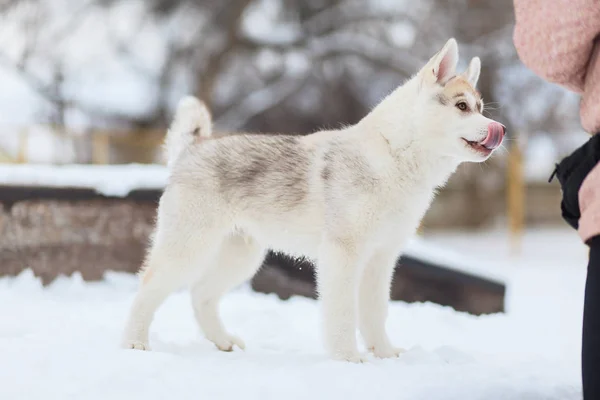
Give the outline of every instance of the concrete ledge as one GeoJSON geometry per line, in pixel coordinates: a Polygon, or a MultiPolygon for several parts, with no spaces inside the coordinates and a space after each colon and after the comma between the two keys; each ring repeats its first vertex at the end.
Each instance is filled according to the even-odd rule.
{"type": "MultiPolygon", "coordinates": [[[[161,191],[152,189],[134,190],[124,197],[103,195],[92,189],[75,188],[0,186],[0,202],[3,206],[0,213],[0,275],[14,275],[28,267],[47,284],[60,274],[69,275],[78,270],[87,281],[101,279],[105,270],[136,272],[139,268],[154,221],[156,207],[161,191]]],[[[503,283],[413,256],[405,256],[399,260],[391,293],[391,299],[409,301],[430,301],[477,315],[504,311],[505,287],[503,283]]],[[[279,254],[269,253],[261,270],[252,281],[253,290],[266,293],[276,293],[284,299],[297,295],[316,298],[316,292],[313,266],[309,262],[294,260],[279,254]]]]}

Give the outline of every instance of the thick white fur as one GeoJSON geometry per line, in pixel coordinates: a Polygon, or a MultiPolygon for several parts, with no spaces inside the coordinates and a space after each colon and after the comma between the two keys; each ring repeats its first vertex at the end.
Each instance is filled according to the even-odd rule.
{"type": "Polygon", "coordinates": [[[167,157],[167,163],[168,167],[172,167],[181,154],[186,148],[199,141],[212,135],[212,120],[211,115],[205,104],[193,96],[186,96],[179,102],[173,122],[167,133],[165,144],[165,153],[167,157]]]}
{"type": "MultiPolygon", "coordinates": [[[[143,281],[133,304],[123,343],[125,348],[148,349],[148,330],[155,310],[172,291],[183,286],[190,286],[196,320],[204,333],[220,350],[231,351],[234,345],[244,348],[243,342],[224,328],[218,309],[219,300],[228,290],[253,276],[261,263],[267,248],[316,259],[325,345],[332,358],[356,362],[365,360],[358,350],[356,335],[357,327],[368,350],[378,357],[395,357],[402,351],[390,341],[385,329],[390,285],[395,263],[409,237],[413,235],[434,196],[435,189],[443,184],[462,161],[482,162],[487,158],[466,145],[464,140],[479,141],[485,137],[490,120],[477,112],[467,116],[461,114],[453,104],[443,106],[435,98],[454,77],[458,55],[457,43],[452,39],[414,77],[393,92],[357,124],[338,131],[318,132],[298,139],[299,149],[308,159],[305,196],[299,205],[284,207],[249,196],[234,196],[238,187],[229,188],[226,197],[216,180],[220,173],[208,160],[218,157],[226,146],[268,146],[270,142],[233,136],[204,142],[194,148],[188,132],[206,119],[196,100],[184,100],[177,113],[168,141],[172,178],[160,201],[156,230],[145,264],[143,281]],[[334,155],[359,155],[369,173],[352,169],[352,165],[326,155],[332,149],[334,155]],[[323,169],[327,165],[335,172],[324,185],[323,169]]],[[[480,62],[475,58],[462,77],[475,86],[479,75],[480,62]]]]}

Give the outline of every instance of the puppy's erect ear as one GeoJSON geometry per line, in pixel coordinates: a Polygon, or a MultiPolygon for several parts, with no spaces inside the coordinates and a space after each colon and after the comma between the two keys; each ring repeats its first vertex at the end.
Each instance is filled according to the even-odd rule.
{"type": "Polygon", "coordinates": [[[428,80],[443,85],[451,78],[455,76],[456,68],[458,61],[458,47],[455,39],[451,38],[446,43],[442,49],[431,58],[422,71],[428,80]]]}
{"type": "Polygon", "coordinates": [[[480,75],[481,67],[481,62],[479,57],[473,57],[466,71],[462,74],[469,83],[474,87],[476,86],[480,75]]]}

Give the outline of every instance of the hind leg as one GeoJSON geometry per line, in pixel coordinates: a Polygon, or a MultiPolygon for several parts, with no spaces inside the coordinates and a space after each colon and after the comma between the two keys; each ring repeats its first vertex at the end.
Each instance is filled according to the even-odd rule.
{"type": "Polygon", "coordinates": [[[169,294],[183,286],[197,276],[215,260],[218,247],[224,236],[215,220],[206,215],[202,215],[198,212],[194,213],[183,212],[185,204],[180,197],[174,197],[172,192],[166,191],[161,200],[155,238],[154,242],[148,254],[145,264],[145,269],[139,290],[134,300],[124,334],[122,346],[128,348],[148,350],[148,332],[155,312],[169,294]]]}
{"type": "Polygon", "coordinates": [[[260,267],[267,251],[249,236],[235,235],[224,239],[217,258],[217,263],[200,278],[191,288],[192,302],[196,319],[206,338],[215,344],[217,348],[223,351],[231,351],[235,345],[244,350],[245,344],[241,339],[227,332],[223,324],[219,311],[219,305],[221,297],[234,287],[251,278],[260,267]]]}
{"type": "Polygon", "coordinates": [[[130,313],[123,336],[122,347],[128,349],[150,350],[148,338],[149,328],[156,310],[163,303],[167,296],[183,284],[183,277],[179,274],[175,274],[165,273],[165,264],[167,260],[162,260],[157,257],[149,257],[139,289],[131,308],[130,313]]]}
{"type": "Polygon", "coordinates": [[[201,272],[201,268],[205,268],[214,261],[215,253],[213,249],[218,245],[212,240],[204,243],[191,251],[180,247],[167,250],[159,246],[153,248],[148,258],[140,287],[133,303],[125,330],[122,347],[133,349],[149,350],[148,338],[149,328],[156,310],[162,304],[169,294],[182,287],[201,272]]]}

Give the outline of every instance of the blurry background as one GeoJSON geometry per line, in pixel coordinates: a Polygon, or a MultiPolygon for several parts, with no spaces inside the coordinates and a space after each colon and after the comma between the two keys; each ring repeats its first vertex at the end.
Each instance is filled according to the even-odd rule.
{"type": "MultiPolygon", "coordinates": [[[[0,351],[7,360],[0,398],[28,398],[26,393],[63,398],[116,397],[181,393],[181,399],[205,393],[220,398],[364,398],[371,395],[411,398],[509,398],[580,399],[581,318],[588,250],[560,217],[558,182],[547,183],[555,162],[589,138],[580,128],[577,97],[537,78],[520,63],[512,43],[514,12],[509,0],[0,0],[0,305],[0,351]],[[243,289],[226,297],[222,310],[228,327],[245,338],[251,351],[223,356],[208,342],[198,338],[187,293],[173,294],[159,312],[151,331],[152,357],[117,351],[116,347],[138,283],[135,276],[106,270],[138,271],[155,221],[156,203],[168,175],[162,164],[160,145],[177,101],[184,95],[196,94],[211,106],[218,131],[305,133],[354,123],[387,94],[416,72],[451,36],[459,40],[461,70],[477,54],[483,61],[479,87],[486,103],[486,114],[507,125],[510,136],[488,163],[462,165],[434,201],[418,236],[400,259],[391,292],[392,302],[389,328],[395,343],[410,350],[401,359],[370,368],[341,369],[335,364],[313,364],[321,355],[316,302],[295,297],[286,302],[243,289]]],[[[250,286],[260,292],[316,297],[311,265],[270,254],[250,286]]]]}
{"type": "Polygon", "coordinates": [[[217,130],[296,133],[303,134],[323,128],[333,128],[359,121],[380,99],[412,75],[451,36],[458,38],[463,69],[472,56],[479,55],[484,63],[479,88],[487,104],[485,112],[507,125],[511,138],[504,146],[515,150],[501,152],[484,165],[463,165],[440,195],[424,222],[424,227],[479,227],[505,221],[511,197],[516,218],[532,224],[559,222],[558,186],[545,183],[556,160],[587,138],[578,124],[578,97],[538,79],[519,62],[511,40],[514,21],[512,1],[480,0],[233,0],[3,0],[0,9],[0,161],[27,163],[161,163],[159,146],[177,100],[186,94],[197,94],[212,107],[217,130]]]}
{"type": "MultiPolygon", "coordinates": [[[[524,217],[530,222],[557,222],[558,211],[556,205],[557,187],[544,185],[556,159],[585,140],[578,121],[578,98],[533,76],[519,61],[512,43],[514,16],[511,1],[481,0],[423,0],[418,2],[393,0],[44,0],[4,0],[0,7],[0,153],[2,161],[37,163],[99,163],[160,162],[159,145],[178,98],[186,94],[197,94],[212,107],[217,130],[295,133],[301,134],[358,122],[380,99],[412,75],[450,37],[455,36],[460,43],[461,69],[476,54],[484,61],[479,87],[486,102],[486,112],[509,127],[512,140],[504,146],[510,147],[518,137],[523,153],[523,177],[530,190],[524,217]]],[[[484,165],[464,165],[454,177],[429,214],[423,226],[479,226],[495,222],[505,214],[508,160],[506,151],[484,165]]]]}

